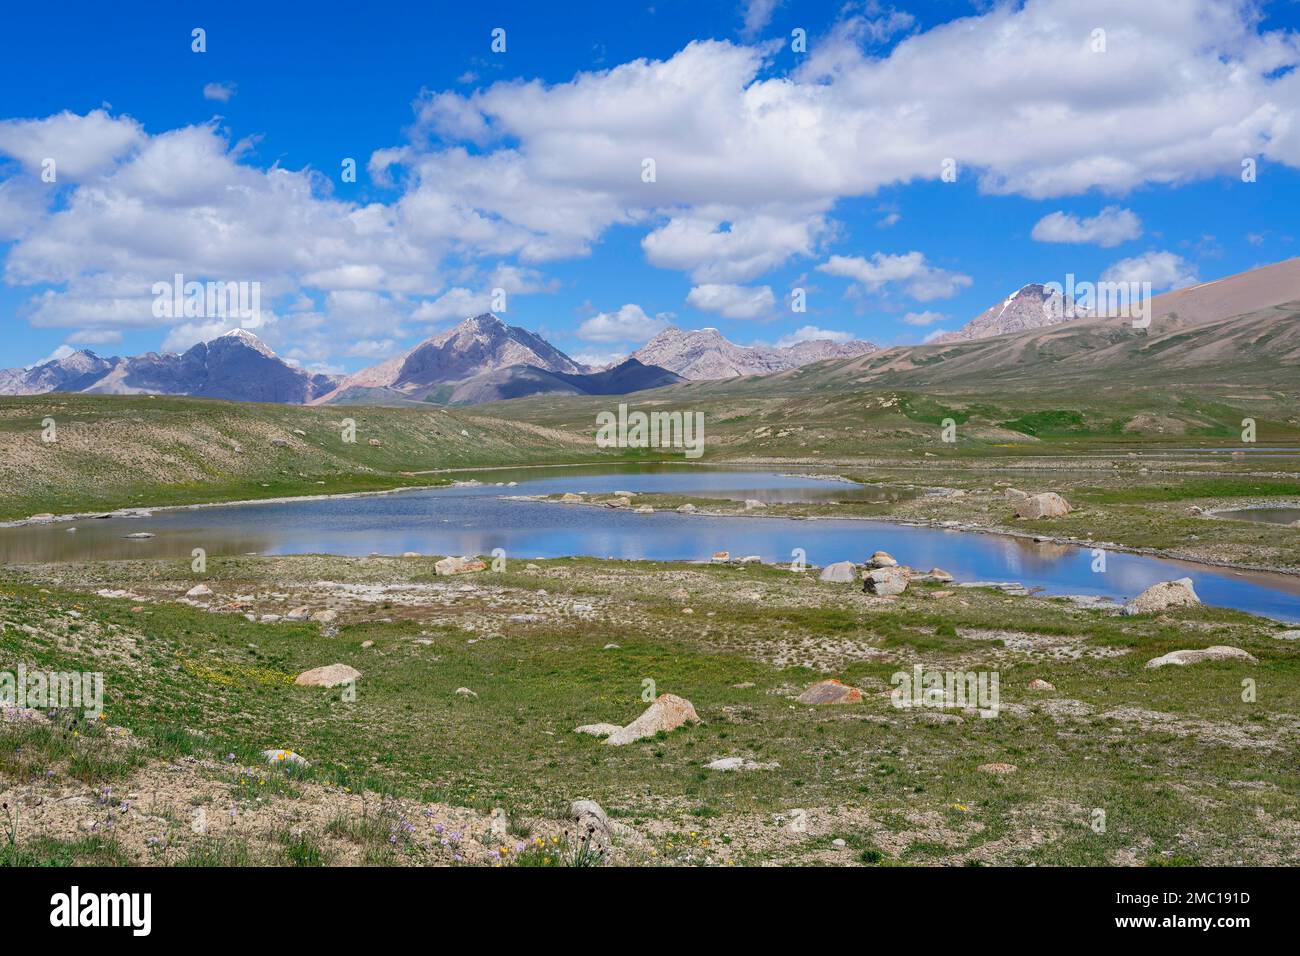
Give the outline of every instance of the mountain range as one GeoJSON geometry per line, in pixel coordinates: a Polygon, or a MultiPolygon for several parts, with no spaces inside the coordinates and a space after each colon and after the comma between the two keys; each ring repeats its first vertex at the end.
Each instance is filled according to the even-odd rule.
{"type": "Polygon", "coordinates": [[[78,350],[25,369],[0,370],[0,394],[20,395],[59,391],[98,394],[171,394],[244,401],[303,404],[313,401],[335,387],[334,377],[310,374],[283,361],[253,333],[238,328],[208,342],[199,343],[182,353],[149,353],[132,357],[102,357],[89,350],[78,350]]]}
{"type": "Polygon", "coordinates": [[[1131,320],[1094,316],[1040,284],[1026,285],[955,332],[944,334],[928,344],[880,349],[868,342],[803,341],[789,347],[737,346],[714,329],[665,329],[620,364],[598,369],[582,365],[534,333],[507,324],[491,313],[480,314],[388,361],[341,379],[307,372],[286,363],[253,333],[238,329],[177,354],[148,353],[133,357],[102,357],[83,349],[22,369],[0,370],[0,396],[58,391],[109,394],[158,393],[263,402],[307,404],[476,404],[535,395],[610,395],[694,383],[723,395],[738,389],[780,390],[813,387],[985,387],[1046,388],[1091,382],[1101,387],[1123,382],[1196,381],[1192,370],[1214,369],[1217,380],[1266,384],[1300,363],[1300,257],[1153,297],[1149,327],[1135,327],[1131,320]]]}
{"type": "Polygon", "coordinates": [[[689,380],[710,380],[782,372],[821,360],[868,354],[877,350],[876,345],[858,339],[843,343],[823,339],[805,340],[786,347],[737,346],[712,328],[689,331],[669,326],[630,356],[645,364],[665,368],[689,380]]]}

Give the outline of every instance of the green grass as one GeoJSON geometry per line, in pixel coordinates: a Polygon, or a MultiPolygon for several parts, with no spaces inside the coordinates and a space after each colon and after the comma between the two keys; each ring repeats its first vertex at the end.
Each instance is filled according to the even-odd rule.
{"type": "MultiPolygon", "coordinates": [[[[1278,718],[1300,711],[1300,655],[1262,635],[1248,615],[1202,608],[1164,619],[1107,617],[988,592],[963,592],[964,603],[909,598],[902,606],[870,612],[844,605],[809,608],[734,602],[730,586],[692,596],[695,618],[685,620],[656,577],[670,566],[648,564],[619,586],[583,577],[609,563],[567,560],[568,579],[546,579],[550,593],[612,593],[657,623],[638,626],[556,621],[542,633],[479,635],[446,623],[356,624],[329,638],[310,625],[264,625],[166,604],[152,604],[131,666],[110,669],[106,683],[109,718],[174,754],[188,749],[252,762],[263,747],[288,747],[312,759],[311,779],[477,808],[511,807],[511,815],[548,814],[578,794],[634,819],[667,806],[701,826],[735,813],[767,814],[794,806],[864,806],[908,832],[907,813],[926,807],[943,815],[957,833],[972,818],[984,828],[937,848],[918,838],[897,856],[904,863],[927,863],[1022,832],[1026,813],[1060,835],[1016,853],[1017,862],[1101,865],[1136,842],[1187,856],[1189,827],[1216,859],[1240,846],[1267,845],[1271,828],[1242,810],[1241,800],[1282,819],[1298,818],[1299,771],[1272,751],[1236,747],[1098,715],[1127,708],[1231,726],[1254,720],[1266,731],[1278,718]],[[835,675],[873,693],[913,661],[961,657],[966,668],[999,668],[1005,703],[1031,700],[1026,681],[1041,676],[1095,712],[1063,726],[1042,714],[943,725],[898,718],[886,704],[864,704],[861,712],[791,707],[787,694],[823,675],[801,667],[773,668],[747,655],[772,641],[802,634],[867,641],[887,656],[845,663],[835,675]],[[581,723],[629,721],[643,710],[642,681],[693,700],[705,724],[620,749],[571,733],[581,723]],[[1014,618],[1017,629],[1133,651],[1120,658],[997,662],[1005,647],[959,636],[965,629],[998,630],[1014,618]],[[1211,643],[1243,645],[1262,659],[1257,668],[1228,663],[1147,671],[1144,660],[1177,648],[1211,643]],[[362,669],[356,702],[344,702],[339,691],[294,687],[262,677],[268,671],[289,674],[336,660],[362,669]],[[708,773],[701,764],[728,753],[781,764],[780,772],[708,773]],[[1264,689],[1255,705],[1241,702],[1239,680],[1247,672],[1264,689]],[[977,772],[978,764],[1012,762],[1022,771],[1006,779],[977,772]],[[1105,835],[1089,829],[1087,810],[1104,806],[1111,822],[1105,835]],[[1269,789],[1236,795],[1225,787],[1234,780],[1264,781],[1269,789]],[[1203,635],[1181,625],[1185,618],[1216,629],[1203,635]],[[364,639],[375,639],[383,654],[359,652],[364,639]],[[855,713],[881,713],[884,723],[854,719],[855,713]],[[455,696],[460,685],[476,690],[478,699],[455,696]]],[[[92,619],[130,629],[143,622],[119,602],[10,585],[0,588],[5,618],[36,621],[51,608],[78,602],[92,619]]],[[[392,822],[377,810],[372,818],[331,823],[326,833],[364,847],[367,863],[391,859],[392,822]]],[[[6,729],[0,753],[6,775],[20,758],[20,773],[70,773],[68,754],[49,743],[16,751],[6,729]]],[[[53,667],[76,662],[54,641],[44,642],[0,631],[0,654],[53,667]]],[[[705,568],[711,580],[786,583],[801,593],[834,595],[828,586],[775,569],[705,568]]],[[[317,865],[327,859],[319,840],[283,835],[280,856],[287,865],[317,865]]],[[[296,781],[272,769],[239,792],[253,800],[265,786],[292,797],[296,781]]]]}

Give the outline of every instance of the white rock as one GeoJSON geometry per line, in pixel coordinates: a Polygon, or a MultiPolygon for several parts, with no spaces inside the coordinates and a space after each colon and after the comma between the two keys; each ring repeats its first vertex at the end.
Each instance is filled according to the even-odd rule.
{"type": "Polygon", "coordinates": [[[1145,667],[1154,669],[1167,665],[1176,665],[1183,666],[1204,661],[1231,660],[1242,660],[1252,663],[1257,663],[1257,658],[1242,649],[1230,646],[1217,645],[1202,649],[1191,649],[1174,651],[1148,661],[1145,667]]]}
{"type": "Polygon", "coordinates": [[[292,751],[280,749],[268,749],[261,752],[268,763],[276,765],[284,763],[289,763],[304,767],[310,766],[309,762],[299,755],[292,751]]]}
{"type": "Polygon", "coordinates": [[[850,561],[842,561],[825,566],[819,576],[819,580],[828,582],[841,583],[852,583],[859,579],[856,566],[850,561]]]}
{"type": "Polygon", "coordinates": [[[670,732],[688,723],[699,724],[700,720],[692,704],[687,700],[672,694],[665,693],[659,696],[636,720],[609,736],[605,742],[610,745],[619,746],[629,744],[661,732],[670,732]]]}
{"type": "Polygon", "coordinates": [[[596,724],[583,725],[575,728],[574,732],[599,737],[607,737],[623,729],[618,725],[610,723],[598,723],[596,724]]]}
{"type": "Polygon", "coordinates": [[[1172,581],[1158,583],[1148,588],[1123,607],[1123,614],[1130,615],[1158,612],[1173,607],[1195,606],[1201,603],[1194,590],[1192,580],[1186,577],[1172,581]]]}
{"type": "Polygon", "coordinates": [[[741,757],[728,757],[715,760],[705,765],[705,769],[717,771],[763,770],[770,769],[779,769],[779,764],[774,762],[769,763],[757,762],[741,757]]]}
{"type": "Polygon", "coordinates": [[[885,567],[871,570],[864,577],[864,592],[881,596],[897,595],[902,593],[908,588],[908,575],[904,569],[897,567],[885,567]]]}
{"type": "Polygon", "coordinates": [[[1051,492],[1046,492],[1019,499],[1016,505],[1016,515],[1021,518],[1028,519],[1050,518],[1064,516],[1073,510],[1067,501],[1057,493],[1051,492]]]}
{"type": "Polygon", "coordinates": [[[361,672],[348,665],[337,663],[312,669],[301,673],[295,680],[295,684],[301,686],[314,686],[330,688],[354,681],[362,676],[361,672]]]}
{"type": "Polygon", "coordinates": [[[186,592],[186,597],[193,598],[208,596],[213,594],[212,590],[205,584],[198,584],[186,592]]]}

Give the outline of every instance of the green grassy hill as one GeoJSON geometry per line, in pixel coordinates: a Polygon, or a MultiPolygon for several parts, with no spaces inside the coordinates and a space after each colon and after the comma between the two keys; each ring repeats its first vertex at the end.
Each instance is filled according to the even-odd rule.
{"type": "Polygon", "coordinates": [[[416,473],[448,468],[588,460],[600,456],[591,439],[527,423],[437,408],[313,407],[242,403],[159,396],[100,396],[58,394],[0,399],[0,484],[4,489],[0,520],[37,514],[301,494],[331,493],[434,483],[437,478],[416,473]],[[43,420],[53,419],[57,442],[42,441],[43,420]],[[356,422],[356,442],[342,441],[345,418],[356,422]]]}

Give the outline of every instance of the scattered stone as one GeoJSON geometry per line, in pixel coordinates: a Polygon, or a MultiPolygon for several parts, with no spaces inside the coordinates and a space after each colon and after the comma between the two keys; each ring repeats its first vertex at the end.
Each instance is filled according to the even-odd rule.
{"type": "Polygon", "coordinates": [[[214,593],[206,584],[198,584],[186,592],[185,596],[191,598],[210,596],[214,593]]]}
{"type": "Polygon", "coordinates": [[[654,507],[647,505],[641,505],[632,510],[634,514],[650,514],[654,513],[654,507]]]}
{"type": "Polygon", "coordinates": [[[636,493],[628,491],[615,491],[614,494],[617,497],[622,497],[631,498],[636,496],[636,493]]]}
{"type": "Polygon", "coordinates": [[[1192,580],[1186,577],[1172,581],[1158,583],[1148,588],[1123,607],[1123,614],[1130,615],[1159,612],[1173,607],[1195,606],[1201,603],[1194,590],[1192,580]]]}
{"type": "Polygon", "coordinates": [[[743,757],[728,757],[715,760],[705,765],[705,769],[717,771],[738,771],[779,769],[779,764],[775,762],[766,763],[753,761],[743,757]]]}
{"type": "Polygon", "coordinates": [[[1060,517],[1070,513],[1073,509],[1063,497],[1053,492],[1046,492],[1026,497],[1018,501],[1016,508],[1016,516],[1023,519],[1034,519],[1060,517]]]}
{"type": "Polygon", "coordinates": [[[787,831],[794,834],[806,834],[808,831],[808,818],[807,811],[800,808],[790,810],[790,820],[786,827],[787,831]]]}
{"type": "Polygon", "coordinates": [[[1021,490],[1011,487],[1007,487],[1004,492],[1004,498],[1008,500],[1022,500],[1029,497],[1027,493],[1021,490]]]}
{"type": "Polygon", "coordinates": [[[852,583],[857,580],[858,574],[856,566],[850,561],[841,561],[826,566],[819,575],[819,580],[826,582],[841,583],[852,583]]]}
{"type": "Polygon", "coordinates": [[[596,724],[583,725],[575,728],[574,732],[599,737],[607,737],[623,729],[618,725],[610,723],[598,723],[596,724]]]}
{"type": "Polygon", "coordinates": [[[908,575],[904,569],[896,567],[885,567],[869,571],[863,578],[863,592],[883,596],[897,595],[903,593],[908,587],[908,575]]]}
{"type": "Polygon", "coordinates": [[[867,563],[870,568],[882,568],[895,567],[899,564],[893,557],[883,550],[878,550],[872,554],[867,563]]]}
{"type": "Polygon", "coordinates": [[[1056,691],[1056,687],[1048,681],[1040,679],[1033,679],[1028,683],[1027,687],[1032,690],[1043,691],[1056,691]]]}
{"type": "Polygon", "coordinates": [[[836,679],[828,679],[813,684],[795,699],[800,703],[817,705],[840,704],[847,704],[860,702],[862,698],[861,692],[858,688],[846,685],[836,679]]]}
{"type": "Polygon", "coordinates": [[[348,665],[337,663],[320,667],[303,672],[295,679],[294,684],[301,686],[313,686],[330,688],[354,681],[362,676],[361,672],[348,665]]]}
{"type": "Polygon", "coordinates": [[[278,765],[284,763],[294,764],[302,767],[306,767],[310,766],[309,762],[304,758],[292,751],[281,749],[268,749],[261,752],[263,756],[269,764],[278,765]]]}
{"type": "Polygon", "coordinates": [[[655,735],[660,732],[670,732],[688,723],[699,724],[700,720],[691,702],[676,695],[666,693],[659,696],[646,711],[630,724],[609,736],[605,742],[617,746],[624,745],[655,735]]]}
{"type": "Polygon", "coordinates": [[[1018,767],[1014,765],[1006,763],[995,762],[979,765],[978,770],[982,772],[994,774],[1009,774],[1017,771],[1018,767]]]}
{"type": "Polygon", "coordinates": [[[589,846],[600,848],[608,847],[614,834],[606,813],[594,800],[576,800],[571,803],[569,815],[570,821],[574,824],[578,840],[588,839],[589,846]]]}
{"type": "Polygon", "coordinates": [[[1285,640],[1300,640],[1300,630],[1288,630],[1286,631],[1279,632],[1273,635],[1274,639],[1285,640]]]}
{"type": "Polygon", "coordinates": [[[493,808],[490,815],[489,828],[491,836],[498,842],[503,841],[509,837],[509,821],[508,816],[503,808],[493,808]]]}
{"type": "Polygon", "coordinates": [[[1153,669],[1168,665],[1177,665],[1181,666],[1206,661],[1233,660],[1242,660],[1252,663],[1257,663],[1257,658],[1242,649],[1230,646],[1217,645],[1202,649],[1191,649],[1174,651],[1148,661],[1145,667],[1153,669]]]}
{"type": "Polygon", "coordinates": [[[482,571],[487,567],[484,562],[474,557],[462,556],[444,558],[436,562],[434,566],[436,575],[445,576],[482,571]]]}
{"type": "Polygon", "coordinates": [[[689,599],[690,595],[688,590],[680,587],[669,593],[669,597],[674,599],[684,601],[689,599]]]}
{"type": "Polygon", "coordinates": [[[411,551],[407,551],[402,553],[401,557],[406,558],[417,558],[422,557],[421,552],[411,551]]]}

